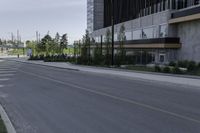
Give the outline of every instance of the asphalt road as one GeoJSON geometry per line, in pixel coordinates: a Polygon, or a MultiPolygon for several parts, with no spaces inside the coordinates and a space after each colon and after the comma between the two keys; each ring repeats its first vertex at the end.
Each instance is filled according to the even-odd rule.
{"type": "Polygon", "coordinates": [[[8,114],[18,133],[200,133],[200,88],[166,83],[162,83],[150,81],[144,81],[136,79],[130,79],[122,77],[118,77],[109,75],[89,73],[78,71],[68,70],[42,66],[31,64],[19,63],[12,61],[0,61],[0,101],[8,114]]]}

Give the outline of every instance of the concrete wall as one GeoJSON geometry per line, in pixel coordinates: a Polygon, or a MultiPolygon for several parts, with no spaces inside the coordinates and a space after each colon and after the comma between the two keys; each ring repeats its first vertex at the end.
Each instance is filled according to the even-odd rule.
{"type": "MultiPolygon", "coordinates": [[[[170,19],[170,14],[172,13],[168,10],[161,12],[150,15],[136,19],[119,24],[115,25],[115,34],[119,32],[121,26],[123,23],[126,29],[126,32],[133,32],[135,30],[141,29],[149,27],[154,26],[156,30],[156,35],[158,38],[159,30],[159,25],[163,24],[167,24],[169,19],[170,19]]],[[[100,37],[98,36],[104,35],[106,34],[106,30],[107,28],[101,28],[103,29],[95,30],[92,35],[95,39],[95,37],[100,37]]],[[[100,16],[99,20],[103,19],[100,16]]],[[[111,27],[107,27],[109,28],[111,27]]],[[[101,24],[100,25],[101,27],[101,24]]]]}
{"type": "Polygon", "coordinates": [[[198,20],[194,21],[186,22],[178,24],[178,38],[179,36],[182,44],[182,48],[179,50],[178,51],[178,59],[181,60],[193,60],[199,62],[200,62],[200,20],[198,20]]]}

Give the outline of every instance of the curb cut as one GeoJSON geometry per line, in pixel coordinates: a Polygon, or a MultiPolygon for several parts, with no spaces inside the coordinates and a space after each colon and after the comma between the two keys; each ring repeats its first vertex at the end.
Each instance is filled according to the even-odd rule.
{"type": "Polygon", "coordinates": [[[1,104],[0,107],[0,114],[3,121],[6,127],[8,133],[16,133],[16,131],[8,116],[4,109],[3,108],[1,104]]]}

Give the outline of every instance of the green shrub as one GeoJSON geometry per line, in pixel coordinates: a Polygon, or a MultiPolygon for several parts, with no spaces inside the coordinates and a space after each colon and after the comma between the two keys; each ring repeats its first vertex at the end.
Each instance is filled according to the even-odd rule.
{"type": "Polygon", "coordinates": [[[188,64],[188,61],[186,60],[184,61],[178,61],[178,64],[177,62],[178,67],[187,68],[188,64]]]}
{"type": "Polygon", "coordinates": [[[175,67],[176,65],[176,63],[172,61],[169,63],[169,66],[171,66],[175,67]]]}
{"type": "Polygon", "coordinates": [[[182,74],[182,72],[179,67],[175,66],[177,67],[175,67],[172,69],[172,73],[177,74],[182,74]]]}
{"type": "Polygon", "coordinates": [[[200,70],[200,64],[199,62],[198,67],[200,70]]]}
{"type": "Polygon", "coordinates": [[[0,133],[7,133],[6,127],[2,119],[1,118],[0,116],[0,133]]]}
{"type": "Polygon", "coordinates": [[[187,67],[188,71],[195,71],[197,68],[196,62],[192,61],[190,61],[189,63],[188,61],[188,66],[187,67]]]}
{"type": "Polygon", "coordinates": [[[170,67],[167,66],[163,68],[163,72],[166,73],[170,73],[171,71],[170,67]]]}
{"type": "Polygon", "coordinates": [[[161,72],[161,68],[157,65],[155,67],[155,72],[161,72]]]}
{"type": "Polygon", "coordinates": [[[43,60],[45,58],[43,57],[45,56],[41,55],[37,56],[39,55],[33,56],[34,55],[30,56],[31,57],[27,60],[43,60]]]}

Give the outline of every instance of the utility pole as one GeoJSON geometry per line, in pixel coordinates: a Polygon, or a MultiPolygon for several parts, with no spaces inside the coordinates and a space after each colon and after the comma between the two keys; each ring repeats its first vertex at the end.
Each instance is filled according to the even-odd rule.
{"type": "Polygon", "coordinates": [[[38,45],[39,41],[39,36],[38,38],[39,34],[37,30],[36,32],[36,42],[38,45]]]}
{"type": "Polygon", "coordinates": [[[14,36],[12,32],[11,34],[11,39],[13,45],[14,43],[14,36]]]}
{"type": "Polygon", "coordinates": [[[20,44],[19,40],[20,36],[19,38],[19,30],[17,30],[17,40],[16,44],[17,42],[16,47],[18,51],[18,59],[19,57],[19,42],[20,44]]]}
{"type": "Polygon", "coordinates": [[[16,37],[17,41],[17,45],[19,45],[19,30],[17,30],[17,39],[16,37]]]}
{"type": "Polygon", "coordinates": [[[34,44],[34,49],[32,49],[34,57],[36,55],[36,45],[39,44],[40,40],[40,34],[37,30],[36,32],[36,43],[37,44],[35,45],[34,44]]]}
{"type": "Polygon", "coordinates": [[[111,61],[112,59],[111,63],[113,67],[114,65],[114,0],[111,0],[111,19],[112,33],[112,58],[111,61]]]}

